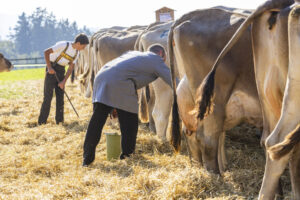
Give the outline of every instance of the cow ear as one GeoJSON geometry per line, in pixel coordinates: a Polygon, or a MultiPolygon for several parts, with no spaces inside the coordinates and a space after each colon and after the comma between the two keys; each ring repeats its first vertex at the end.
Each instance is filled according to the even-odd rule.
{"type": "Polygon", "coordinates": [[[4,57],[2,53],[0,53],[0,58],[3,58],[4,57]]]}

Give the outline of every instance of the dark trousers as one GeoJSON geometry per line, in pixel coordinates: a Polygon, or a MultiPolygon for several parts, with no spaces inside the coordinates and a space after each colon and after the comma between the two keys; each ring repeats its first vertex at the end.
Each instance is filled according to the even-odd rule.
{"type": "MultiPolygon", "coordinates": [[[[55,74],[49,74],[47,71],[44,83],[44,95],[43,102],[41,107],[40,114],[38,119],[38,123],[41,124],[45,124],[49,115],[53,94],[53,90],[55,90],[56,98],[56,112],[55,119],[57,124],[64,121],[64,93],[62,89],[58,87],[58,82],[55,76],[55,74]]],[[[59,81],[63,81],[65,74],[65,67],[61,66],[57,64],[55,65],[53,64],[52,66],[55,71],[59,81]]]]}
{"type": "MultiPolygon", "coordinates": [[[[84,149],[83,158],[86,163],[91,163],[95,158],[95,153],[96,147],[100,140],[103,127],[107,119],[108,114],[112,111],[113,108],[104,104],[100,103],[94,103],[93,105],[94,107],[93,114],[90,120],[86,134],[84,144],[84,149]]],[[[121,159],[125,156],[128,156],[134,152],[136,143],[136,139],[138,130],[138,115],[135,113],[131,113],[120,109],[116,109],[118,114],[118,118],[121,132],[121,145],[122,153],[120,157],[121,159]]]]}

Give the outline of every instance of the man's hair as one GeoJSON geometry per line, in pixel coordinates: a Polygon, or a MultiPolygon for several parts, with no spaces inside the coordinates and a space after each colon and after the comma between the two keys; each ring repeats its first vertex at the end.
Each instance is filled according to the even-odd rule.
{"type": "Polygon", "coordinates": [[[87,36],[85,35],[87,34],[81,33],[79,34],[75,37],[75,43],[79,42],[81,45],[85,44],[89,44],[89,40],[87,36]]]}
{"type": "Polygon", "coordinates": [[[156,53],[157,54],[162,53],[162,56],[165,57],[166,53],[164,52],[166,52],[163,46],[159,44],[154,44],[152,45],[148,48],[150,52],[156,53]]]}

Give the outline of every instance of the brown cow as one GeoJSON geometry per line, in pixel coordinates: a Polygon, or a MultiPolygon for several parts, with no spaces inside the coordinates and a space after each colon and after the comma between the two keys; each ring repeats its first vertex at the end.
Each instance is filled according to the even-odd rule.
{"type": "MultiPolygon", "coordinates": [[[[300,62],[298,56],[300,49],[299,31],[300,15],[300,7],[299,2],[290,0],[269,0],[256,9],[241,26],[224,48],[215,63],[214,67],[201,86],[199,90],[199,103],[196,107],[200,108],[198,117],[202,118],[207,110],[209,110],[211,98],[214,89],[218,88],[218,83],[214,86],[214,77],[219,62],[239,39],[250,23],[252,23],[252,47],[254,54],[255,69],[257,86],[263,113],[263,130],[262,144],[268,150],[263,181],[259,195],[259,199],[274,199],[279,188],[279,183],[280,177],[289,161],[289,166],[291,177],[293,196],[294,199],[300,199],[300,143],[299,128],[294,129],[300,122],[300,116],[298,116],[300,105],[299,87],[300,79],[300,62]]],[[[217,91],[214,95],[218,96],[217,91]]]]}
{"type": "Polygon", "coordinates": [[[134,26],[120,30],[113,27],[108,29],[102,29],[93,35],[90,39],[90,43],[88,53],[88,59],[85,59],[85,62],[87,62],[87,68],[88,68],[85,72],[81,77],[81,82],[87,87],[86,92],[86,97],[90,97],[92,89],[94,78],[96,74],[104,64],[113,59],[119,56],[125,52],[134,49],[134,45],[137,38],[140,32],[144,30],[145,26],[134,26]]]}
{"type": "MultiPolygon", "coordinates": [[[[230,129],[242,122],[247,122],[255,125],[259,127],[262,126],[262,118],[255,81],[253,66],[253,61],[251,49],[250,30],[243,34],[243,39],[232,49],[230,53],[222,62],[221,72],[216,79],[218,86],[217,90],[220,95],[216,95],[214,100],[215,108],[211,115],[199,123],[190,111],[194,109],[197,89],[203,79],[211,69],[211,66],[219,53],[228,40],[250,13],[249,11],[222,7],[216,7],[208,9],[193,11],[183,16],[174,23],[169,34],[169,44],[170,64],[173,80],[175,76],[174,61],[173,54],[176,60],[181,81],[177,88],[178,96],[174,90],[173,119],[173,125],[172,142],[176,149],[179,147],[180,141],[178,132],[179,128],[178,117],[176,113],[177,105],[177,100],[181,119],[183,122],[189,148],[193,159],[202,163],[206,169],[219,173],[225,171],[226,160],[224,147],[225,131],[230,129]]],[[[173,87],[176,88],[175,81],[173,87]]]]}
{"type": "Polygon", "coordinates": [[[0,72],[10,71],[13,67],[13,66],[10,61],[3,56],[4,55],[0,53],[0,72]]]}
{"type": "MultiPolygon", "coordinates": [[[[153,105],[150,104],[150,111],[145,113],[146,107],[144,101],[147,98],[143,98],[146,92],[142,90],[139,113],[142,122],[148,121],[148,115],[150,119],[150,129],[151,127],[151,118],[152,116],[155,125],[155,129],[158,136],[161,140],[166,141],[167,137],[166,138],[166,133],[172,102],[172,91],[170,87],[160,78],[159,78],[150,84],[150,98],[149,102],[153,102],[153,105]]],[[[172,22],[167,22],[165,23],[156,23],[149,25],[147,29],[140,35],[136,42],[135,49],[141,51],[147,51],[150,46],[156,43],[162,45],[167,50],[168,35],[172,22]]],[[[165,64],[169,65],[168,59],[165,64]]]]}
{"type": "Polygon", "coordinates": [[[79,52],[79,56],[75,64],[74,73],[77,78],[78,76],[80,80],[80,84],[81,92],[85,92],[85,97],[90,97],[92,89],[91,90],[92,85],[91,80],[92,70],[97,63],[94,49],[95,44],[94,43],[96,39],[107,32],[112,31],[124,30],[124,27],[112,27],[110,28],[105,28],[101,29],[95,33],[90,37],[90,43],[87,49],[86,47],[83,51],[79,52]]]}

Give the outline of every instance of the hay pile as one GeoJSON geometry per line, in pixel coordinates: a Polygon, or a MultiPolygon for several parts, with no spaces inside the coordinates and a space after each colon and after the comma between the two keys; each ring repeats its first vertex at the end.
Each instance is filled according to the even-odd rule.
{"type": "MultiPolygon", "coordinates": [[[[128,199],[253,199],[257,197],[263,176],[264,162],[264,154],[259,144],[259,140],[255,135],[256,129],[246,126],[239,126],[227,134],[226,147],[229,169],[223,177],[209,173],[195,164],[191,165],[185,149],[178,155],[174,155],[172,149],[168,144],[160,142],[154,134],[150,132],[142,124],[139,130],[136,151],[134,156],[124,161],[116,160],[112,162],[106,160],[106,149],[105,136],[102,137],[97,149],[95,162],[88,168],[81,167],[82,161],[82,147],[85,133],[92,109],[91,100],[85,99],[76,85],[68,84],[66,90],[79,114],[81,119],[78,119],[65,97],[65,125],[56,125],[54,120],[55,106],[55,99],[53,99],[51,111],[47,125],[37,126],[37,120],[42,100],[43,80],[33,81],[12,82],[15,86],[1,85],[0,90],[12,90],[17,87],[19,92],[10,99],[4,99],[0,97],[0,199],[128,199]]],[[[284,173],[283,180],[285,199],[291,199],[288,173],[284,173]]],[[[116,126],[106,126],[104,130],[115,130],[116,126]]]]}

